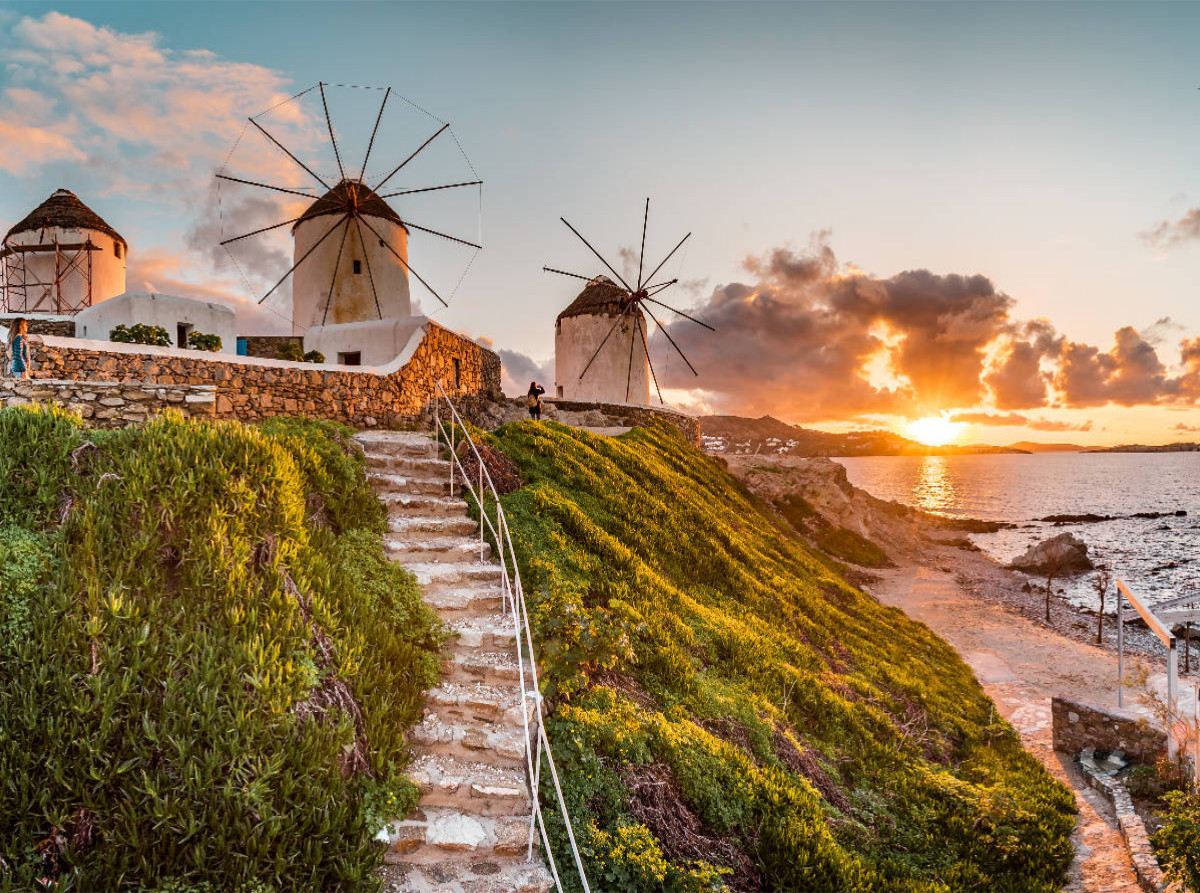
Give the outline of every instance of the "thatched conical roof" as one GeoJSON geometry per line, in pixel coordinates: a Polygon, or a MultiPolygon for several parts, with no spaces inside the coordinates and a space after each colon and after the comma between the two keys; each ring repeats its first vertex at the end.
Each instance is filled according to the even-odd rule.
{"type": "Polygon", "coordinates": [[[624,307],[628,298],[628,292],[606,276],[600,275],[590,281],[569,306],[558,315],[557,320],[569,317],[587,315],[611,315],[620,314],[624,307]]]}
{"type": "Polygon", "coordinates": [[[52,195],[9,230],[5,238],[28,231],[39,231],[47,227],[74,228],[89,229],[105,233],[127,247],[126,240],[68,189],[58,189],[52,195]]]}
{"type": "Polygon", "coordinates": [[[359,214],[381,218],[403,226],[403,220],[389,205],[364,183],[347,179],[341,181],[334,187],[311,204],[292,228],[293,232],[301,223],[319,216],[344,214],[352,207],[356,206],[359,214]]]}

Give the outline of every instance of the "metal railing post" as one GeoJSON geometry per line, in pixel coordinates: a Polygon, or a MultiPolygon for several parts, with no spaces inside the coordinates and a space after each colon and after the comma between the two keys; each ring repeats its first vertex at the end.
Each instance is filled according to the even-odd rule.
{"type": "Polygon", "coordinates": [[[480,515],[480,562],[484,563],[484,528],[486,520],[483,487],[483,464],[479,461],[478,488],[477,492],[480,515]]]}

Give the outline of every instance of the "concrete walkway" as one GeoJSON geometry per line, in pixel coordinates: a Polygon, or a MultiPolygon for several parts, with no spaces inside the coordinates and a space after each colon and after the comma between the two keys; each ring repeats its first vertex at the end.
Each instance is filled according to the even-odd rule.
{"type": "Polygon", "coordinates": [[[1069,759],[1060,757],[1052,750],[1050,697],[1059,693],[1102,706],[1116,706],[1116,657],[1105,651],[1067,638],[964,591],[950,572],[921,565],[880,572],[880,582],[869,589],[882,603],[899,607],[912,618],[924,622],[953,646],[974,671],[1001,714],[1018,730],[1027,749],[1042,761],[1051,773],[1074,790],[1080,812],[1073,838],[1076,855],[1065,890],[1110,893],[1138,889],[1132,866],[1107,800],[1086,785],[1069,759]]]}

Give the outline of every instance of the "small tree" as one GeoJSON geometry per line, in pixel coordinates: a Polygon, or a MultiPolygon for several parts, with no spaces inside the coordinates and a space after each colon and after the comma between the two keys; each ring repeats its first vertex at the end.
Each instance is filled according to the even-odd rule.
{"type": "Polygon", "coordinates": [[[1048,624],[1051,620],[1050,606],[1054,580],[1064,568],[1066,557],[1062,551],[1047,549],[1044,567],[1047,579],[1045,601],[1045,620],[1048,624]]]}
{"type": "Polygon", "coordinates": [[[1110,571],[1103,565],[1099,565],[1095,576],[1092,581],[1092,585],[1097,594],[1099,601],[1097,644],[1102,644],[1102,635],[1106,594],[1111,582],[1110,571]]]}

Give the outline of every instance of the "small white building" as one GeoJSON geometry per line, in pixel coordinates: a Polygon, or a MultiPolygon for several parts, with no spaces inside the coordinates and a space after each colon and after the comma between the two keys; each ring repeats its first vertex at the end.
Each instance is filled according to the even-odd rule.
{"type": "Polygon", "coordinates": [[[399,215],[366,185],[359,180],[343,180],[318,200],[314,201],[293,227],[295,272],[293,276],[293,323],[302,329],[368,321],[407,319],[412,316],[408,272],[408,231],[399,215]],[[352,207],[362,219],[353,217],[337,222],[352,207]]]}
{"type": "Polygon", "coordinates": [[[0,310],[15,314],[50,314],[69,315],[125,292],[127,251],[126,240],[69,190],[59,189],[8,231],[0,248],[0,273],[3,277],[0,310]]]}
{"type": "Polygon", "coordinates": [[[634,306],[618,321],[627,305],[629,293],[605,276],[597,276],[557,318],[555,333],[555,396],[567,400],[590,402],[649,404],[649,366],[642,338],[649,335],[641,309],[634,306]]]}
{"type": "Polygon", "coordinates": [[[165,328],[174,347],[187,347],[188,336],[193,333],[212,334],[218,335],[222,342],[221,352],[235,353],[237,341],[236,314],[229,306],[158,293],[140,292],[128,292],[87,308],[75,317],[75,336],[82,339],[109,340],[111,331],[121,324],[128,326],[140,324],[165,328]]]}

